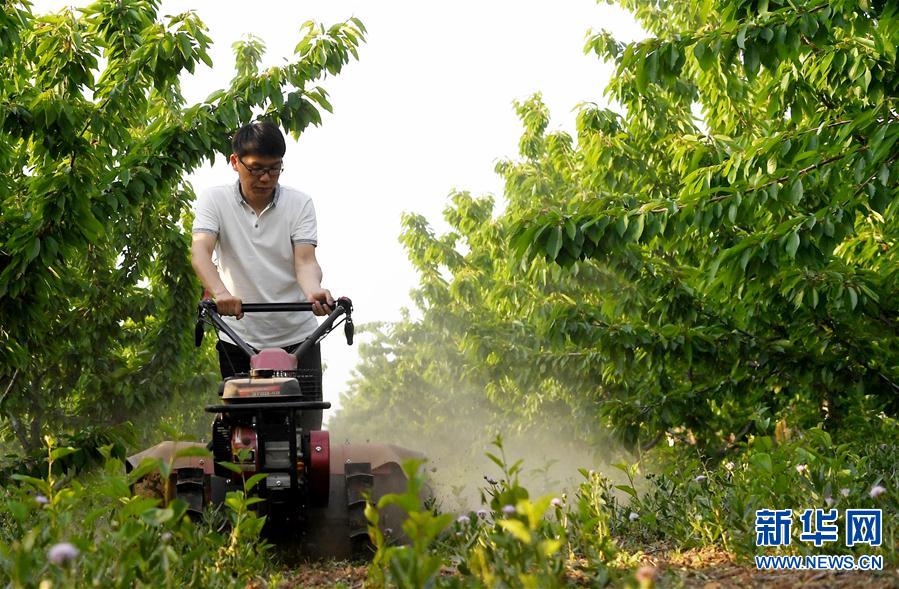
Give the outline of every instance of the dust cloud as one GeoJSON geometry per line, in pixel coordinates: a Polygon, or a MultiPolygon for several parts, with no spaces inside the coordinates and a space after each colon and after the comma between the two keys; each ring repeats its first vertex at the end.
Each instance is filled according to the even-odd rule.
{"type": "MultiPolygon", "coordinates": [[[[405,415],[389,425],[371,422],[354,424],[351,415],[344,414],[333,423],[331,434],[332,443],[378,443],[393,444],[424,453],[427,457],[426,467],[439,509],[444,512],[465,513],[488,507],[481,490],[489,485],[489,480],[500,480],[504,477],[502,469],[487,456],[487,452],[499,458],[504,455],[508,468],[521,459],[518,475],[519,484],[527,489],[532,499],[547,495],[560,497],[564,494],[571,494],[585,478],[579,469],[597,471],[616,484],[625,484],[625,475],[612,464],[633,462],[634,458],[596,424],[575,426],[572,416],[544,414],[539,419],[525,422],[519,418],[498,416],[487,407],[467,408],[462,416],[458,414],[425,427],[420,423],[410,423],[405,415]],[[492,443],[498,436],[502,439],[502,450],[492,443]]],[[[434,414],[424,409],[419,415],[434,414]]]]}

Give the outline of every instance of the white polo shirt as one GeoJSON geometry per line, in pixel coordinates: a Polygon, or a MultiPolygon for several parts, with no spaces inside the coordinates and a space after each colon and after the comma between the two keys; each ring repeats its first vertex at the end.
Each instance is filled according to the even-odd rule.
{"type": "MultiPolygon", "coordinates": [[[[252,207],[242,198],[238,181],[232,184],[213,187],[203,192],[195,202],[193,232],[213,233],[218,236],[214,259],[223,282],[231,294],[248,303],[301,302],[307,300],[296,279],[293,248],[295,244],[317,245],[317,230],[314,206],[309,196],[294,189],[277,185],[272,201],[258,217],[252,207]]],[[[254,348],[282,347],[303,341],[318,325],[312,312],[248,313],[240,320],[230,317],[223,318],[235,332],[254,348]]]]}

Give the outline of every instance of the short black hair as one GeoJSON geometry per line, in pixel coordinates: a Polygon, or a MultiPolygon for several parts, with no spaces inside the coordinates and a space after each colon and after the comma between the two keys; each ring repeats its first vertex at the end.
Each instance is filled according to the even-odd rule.
{"type": "Polygon", "coordinates": [[[279,127],[270,121],[264,120],[256,120],[243,126],[232,136],[232,150],[239,158],[248,155],[256,155],[268,157],[283,157],[286,152],[286,146],[284,137],[279,127]]]}

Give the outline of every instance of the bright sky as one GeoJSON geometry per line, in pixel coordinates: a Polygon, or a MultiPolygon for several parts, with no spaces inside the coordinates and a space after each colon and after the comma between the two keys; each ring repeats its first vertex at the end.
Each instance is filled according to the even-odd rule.
{"type": "MultiPolygon", "coordinates": [[[[329,25],[356,15],[369,30],[358,61],[350,63],[338,77],[324,81],[335,113],[325,114],[322,127],[308,129],[296,144],[289,140],[282,182],[308,193],[314,198],[319,222],[318,258],[324,271],[323,285],[336,296],[349,296],[354,302],[356,323],[398,320],[401,308],[411,306],[408,294],[418,281],[398,240],[402,211],[424,214],[439,231],[445,228],[441,214],[454,188],[502,200],[502,182],[493,171],[496,160],[516,157],[520,128],[511,103],[540,91],[552,114],[551,129],[574,130],[574,109],[579,102],[605,103],[602,92],[612,68],[582,51],[588,29],[606,28],[622,41],[644,36],[630,15],[620,9],[590,0],[459,0],[441,3],[406,0],[330,0],[287,2],[195,2],[162,0],[160,14],[176,14],[193,8],[207,25],[214,44],[211,53],[215,68],[203,68],[182,83],[188,100],[200,100],[217,88],[226,86],[233,75],[232,43],[249,33],[262,38],[268,47],[264,67],[292,56],[302,22],[312,19],[329,25]]],[[[336,403],[357,360],[356,347],[348,348],[336,331],[324,344],[326,400],[336,403]]],[[[232,181],[235,173],[222,160],[193,174],[194,189],[232,181]]],[[[38,0],[32,4],[35,13],[88,4],[80,1],[38,0]]]]}

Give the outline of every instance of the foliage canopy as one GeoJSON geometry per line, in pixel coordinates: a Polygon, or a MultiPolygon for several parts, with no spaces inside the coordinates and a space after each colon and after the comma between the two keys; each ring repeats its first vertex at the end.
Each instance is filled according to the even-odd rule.
{"type": "Polygon", "coordinates": [[[792,425],[848,429],[878,415],[896,415],[899,386],[897,335],[897,116],[899,21],[896,5],[863,0],[782,2],[775,0],[623,0],[650,36],[625,45],[605,31],[589,34],[586,49],[617,66],[606,93],[620,109],[585,104],[577,115],[577,136],[547,131],[549,116],[538,95],[516,105],[524,127],[519,160],[499,163],[508,207],[496,216],[490,199],[455,193],[445,215],[453,231],[438,237],[421,216],[407,215],[403,240],[422,279],[417,295],[423,320],[402,323],[370,350],[355,389],[363,406],[349,409],[370,418],[383,397],[396,401],[419,393],[374,386],[369,373],[376,370],[423,375],[431,391],[446,390],[446,399],[433,414],[454,403],[455,392],[484,384],[496,414],[513,413],[535,422],[560,404],[568,422],[589,432],[601,418],[630,444],[650,445],[667,435],[719,449],[750,433],[770,431],[784,417],[792,425]],[[447,366],[454,354],[468,359],[447,366]]]}
{"type": "Polygon", "coordinates": [[[76,427],[123,420],[131,413],[189,387],[200,372],[190,348],[190,321],[198,290],[189,261],[189,205],[195,194],[184,176],[218,154],[230,154],[229,133],[257,115],[271,118],[296,137],[310,124],[320,124],[320,109],[330,110],[326,92],[314,82],[340,72],[364,38],[364,26],[355,18],[329,28],[306,22],[292,60],[260,72],[258,65],[265,46],[254,38],[235,44],[236,74],[229,87],[213,92],[200,103],[187,104],[179,86],[181,77],[210,62],[207,29],[193,12],[160,18],[158,0],[100,0],[86,7],[43,16],[33,14],[27,2],[6,2],[0,16],[0,166],[0,328],[0,412],[7,427],[27,449],[35,449],[47,424],[76,427]]]}

